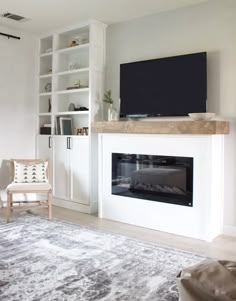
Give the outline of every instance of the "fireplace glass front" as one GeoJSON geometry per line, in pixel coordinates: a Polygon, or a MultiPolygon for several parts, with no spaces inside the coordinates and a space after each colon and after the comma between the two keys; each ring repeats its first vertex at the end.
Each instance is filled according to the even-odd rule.
{"type": "Polygon", "coordinates": [[[112,194],[121,196],[148,200],[152,201],[168,203],[187,206],[193,206],[193,158],[187,157],[164,156],[120,153],[112,153],[112,194]]]}

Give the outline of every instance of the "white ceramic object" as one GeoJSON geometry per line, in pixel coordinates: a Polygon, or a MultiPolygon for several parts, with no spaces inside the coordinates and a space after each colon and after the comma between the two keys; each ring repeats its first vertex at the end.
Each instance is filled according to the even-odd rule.
{"type": "Polygon", "coordinates": [[[214,113],[189,113],[189,115],[188,113],[189,117],[195,121],[199,121],[208,120],[213,119],[211,118],[215,117],[216,114],[214,113]]]}

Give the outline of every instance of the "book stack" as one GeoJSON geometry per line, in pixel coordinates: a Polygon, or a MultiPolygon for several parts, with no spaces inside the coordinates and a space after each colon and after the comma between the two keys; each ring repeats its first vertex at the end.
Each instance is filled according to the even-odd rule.
{"type": "Polygon", "coordinates": [[[45,124],[41,127],[40,128],[40,134],[43,135],[50,135],[51,133],[51,124],[45,124]]]}

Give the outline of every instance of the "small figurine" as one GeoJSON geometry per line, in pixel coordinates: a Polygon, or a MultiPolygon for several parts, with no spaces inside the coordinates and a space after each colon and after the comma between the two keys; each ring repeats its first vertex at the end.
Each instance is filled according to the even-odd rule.
{"type": "Polygon", "coordinates": [[[48,93],[52,91],[52,84],[48,82],[45,86],[45,91],[48,93]]]}
{"type": "Polygon", "coordinates": [[[79,45],[75,40],[73,40],[70,45],[70,47],[73,47],[79,45]]]}

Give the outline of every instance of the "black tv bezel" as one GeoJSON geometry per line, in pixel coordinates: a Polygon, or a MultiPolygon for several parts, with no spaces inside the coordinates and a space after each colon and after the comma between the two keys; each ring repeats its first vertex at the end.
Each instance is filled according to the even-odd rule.
{"type": "MultiPolygon", "coordinates": [[[[178,55],[163,57],[153,59],[137,61],[125,63],[120,64],[120,80],[121,78],[121,66],[124,65],[129,65],[138,63],[142,63],[154,61],[171,58],[182,57],[194,55],[204,55],[205,57],[205,92],[206,96],[205,105],[205,111],[202,113],[207,112],[207,51],[201,51],[203,52],[198,52],[182,54],[178,55]]],[[[192,113],[191,112],[179,114],[170,113],[166,114],[159,113],[149,114],[150,113],[146,114],[129,114],[123,115],[120,111],[119,117],[120,115],[120,118],[137,118],[156,117],[175,117],[188,116],[188,113],[192,113]]],[[[120,88],[120,95],[121,93],[121,86],[120,88]]],[[[120,99],[120,105],[122,100],[121,101],[121,96],[120,99]]]]}

